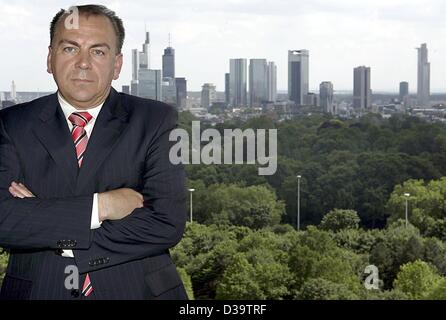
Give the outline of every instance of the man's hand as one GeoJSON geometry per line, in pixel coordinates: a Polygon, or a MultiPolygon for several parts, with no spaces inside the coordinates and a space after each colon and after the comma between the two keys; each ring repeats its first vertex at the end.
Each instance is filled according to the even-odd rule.
{"type": "Polygon", "coordinates": [[[28,190],[26,186],[25,186],[21,183],[16,183],[14,180],[8,190],[14,197],[24,198],[27,197],[35,197],[35,195],[28,190]]]}
{"type": "Polygon", "coordinates": [[[127,188],[118,189],[109,191],[98,194],[99,219],[100,221],[109,220],[118,220],[123,218],[129,215],[134,209],[138,208],[142,208],[144,200],[141,194],[131,189],[127,188]]]}

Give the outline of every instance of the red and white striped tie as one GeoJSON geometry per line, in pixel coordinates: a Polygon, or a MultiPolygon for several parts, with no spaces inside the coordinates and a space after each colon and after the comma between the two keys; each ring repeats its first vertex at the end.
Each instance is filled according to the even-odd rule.
{"type": "Polygon", "coordinates": [[[68,118],[73,125],[72,131],[71,132],[73,140],[75,145],[78,163],[80,168],[82,163],[83,158],[87,145],[88,141],[88,137],[86,133],[85,127],[92,118],[92,116],[87,112],[73,112],[68,118]]]}
{"type": "MultiPolygon", "coordinates": [[[[83,158],[87,145],[88,141],[88,137],[86,133],[85,127],[92,118],[92,116],[87,112],[74,112],[68,117],[69,121],[74,125],[71,132],[76,151],[77,159],[79,167],[81,167],[83,158]]],[[[93,287],[90,280],[89,274],[87,273],[83,286],[82,291],[82,295],[88,297],[91,293],[93,291],[93,287]]]]}

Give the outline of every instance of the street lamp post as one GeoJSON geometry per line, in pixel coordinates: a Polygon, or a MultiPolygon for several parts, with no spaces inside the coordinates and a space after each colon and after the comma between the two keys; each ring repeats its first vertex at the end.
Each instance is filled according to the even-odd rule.
{"type": "Polygon", "coordinates": [[[408,193],[404,193],[405,199],[405,225],[407,229],[408,226],[408,200],[410,196],[410,194],[408,193]]]}
{"type": "Polygon", "coordinates": [[[190,221],[192,224],[193,220],[193,200],[192,193],[196,190],[194,189],[189,189],[190,193],[190,221]]]}
{"type": "Polygon", "coordinates": [[[299,232],[300,228],[300,183],[301,175],[297,175],[298,183],[297,201],[297,229],[299,232]]]}

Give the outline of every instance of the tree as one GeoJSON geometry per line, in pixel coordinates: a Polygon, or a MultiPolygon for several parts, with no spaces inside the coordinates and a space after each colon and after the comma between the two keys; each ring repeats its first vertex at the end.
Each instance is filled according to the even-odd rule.
{"type": "Polygon", "coordinates": [[[322,231],[314,227],[309,227],[306,231],[301,234],[294,247],[290,250],[289,265],[290,269],[294,276],[295,284],[293,290],[294,294],[298,295],[305,282],[312,278],[321,278],[336,283],[342,283],[354,293],[359,292],[360,288],[360,284],[357,267],[359,264],[360,257],[356,255],[338,247],[332,237],[328,232],[322,231]]]}
{"type": "Polygon", "coordinates": [[[227,300],[227,299],[244,300],[251,300],[266,299],[266,297],[260,288],[259,283],[255,278],[255,269],[246,259],[243,254],[237,254],[234,258],[233,262],[226,271],[222,279],[218,285],[216,299],[227,300]]]}
{"type": "Polygon", "coordinates": [[[434,267],[424,261],[418,260],[417,261],[405,264],[401,268],[394,283],[394,288],[400,290],[408,295],[410,299],[423,299],[428,297],[433,287],[438,286],[441,279],[434,267]]]}
{"type": "Polygon", "coordinates": [[[425,298],[429,300],[446,300],[446,279],[445,277],[441,277],[441,278],[438,282],[426,296],[425,298]]]}
{"type": "Polygon", "coordinates": [[[409,219],[411,223],[418,227],[421,231],[423,235],[437,237],[441,239],[446,239],[446,176],[438,180],[433,180],[427,183],[423,180],[408,180],[401,184],[396,185],[387,203],[386,208],[390,215],[389,221],[394,221],[399,218],[402,218],[405,213],[405,204],[407,199],[409,201],[410,213],[409,219]],[[409,200],[403,195],[408,192],[410,195],[409,200]]]}
{"type": "Polygon", "coordinates": [[[359,225],[360,219],[356,211],[352,210],[348,210],[334,209],[324,216],[320,225],[321,229],[328,230],[336,232],[345,229],[358,229],[359,225]]]}
{"type": "Polygon", "coordinates": [[[356,300],[360,298],[343,284],[330,281],[323,278],[313,278],[307,280],[303,285],[299,293],[296,298],[303,300],[356,300]]]}
{"type": "Polygon", "coordinates": [[[0,287],[5,275],[6,270],[8,262],[9,256],[9,255],[0,248],[0,287]]]}
{"type": "Polygon", "coordinates": [[[230,185],[221,184],[210,186],[201,193],[197,193],[194,199],[194,210],[197,221],[207,224],[231,225],[245,226],[254,229],[258,229],[275,225],[279,223],[284,212],[285,207],[283,202],[277,199],[275,194],[270,187],[264,185],[256,186],[244,187],[233,184],[230,185]]]}
{"type": "Polygon", "coordinates": [[[187,295],[190,300],[194,300],[194,296],[191,279],[189,275],[187,273],[185,269],[181,268],[177,268],[177,270],[181,278],[185,288],[187,295]]]}

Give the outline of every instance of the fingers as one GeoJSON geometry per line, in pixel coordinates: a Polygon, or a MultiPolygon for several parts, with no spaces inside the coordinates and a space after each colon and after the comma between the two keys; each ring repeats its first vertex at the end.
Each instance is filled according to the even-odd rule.
{"type": "Polygon", "coordinates": [[[26,185],[25,187],[22,183],[17,183],[13,181],[8,189],[11,194],[15,197],[23,198],[28,197],[36,197],[27,189],[26,185]]]}

